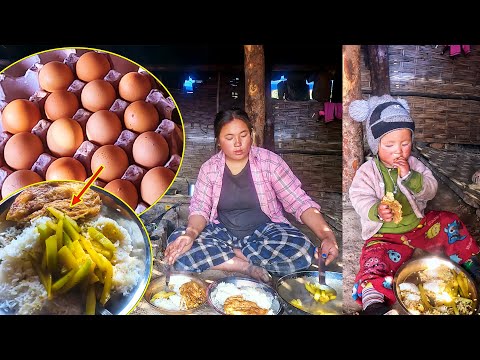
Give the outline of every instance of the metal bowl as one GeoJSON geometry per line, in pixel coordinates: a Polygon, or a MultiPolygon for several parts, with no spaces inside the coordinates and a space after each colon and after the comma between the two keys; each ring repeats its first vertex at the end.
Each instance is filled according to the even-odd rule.
{"type": "MultiPolygon", "coordinates": [[[[196,307],[191,309],[181,310],[176,311],[174,310],[168,310],[157,306],[151,303],[152,296],[165,289],[165,276],[161,276],[151,281],[149,285],[145,294],[145,299],[150,305],[161,313],[167,315],[184,315],[191,314],[195,312],[200,310],[206,306],[206,301],[196,307]]],[[[207,287],[206,283],[191,273],[175,272],[171,272],[169,287],[172,288],[172,286],[175,282],[194,281],[203,288],[207,293],[207,287]]]]}
{"type": "Polygon", "coordinates": [[[400,289],[399,285],[407,280],[409,276],[419,271],[430,269],[443,265],[454,271],[463,273],[466,276],[468,285],[468,289],[472,296],[474,307],[473,315],[478,313],[478,292],[475,283],[469,274],[459,265],[449,260],[449,259],[434,255],[428,255],[408,260],[398,270],[393,280],[393,289],[397,300],[405,314],[413,314],[407,308],[403,302],[400,295],[400,289]]]}
{"type": "Polygon", "coordinates": [[[253,287],[261,290],[265,292],[270,294],[273,298],[272,304],[272,308],[271,308],[273,315],[277,315],[281,313],[283,309],[278,296],[277,292],[270,286],[266,284],[251,278],[236,276],[229,276],[217,280],[209,285],[207,291],[207,298],[208,302],[213,309],[220,314],[226,315],[222,306],[217,305],[213,298],[215,295],[216,290],[219,284],[223,282],[233,284],[238,287],[253,287]]]}
{"type": "Polygon", "coordinates": [[[306,282],[318,283],[318,271],[299,271],[282,277],[278,280],[276,286],[277,292],[282,300],[283,305],[287,314],[294,315],[327,315],[342,314],[343,298],[343,277],[341,273],[337,272],[333,272],[325,271],[326,284],[333,288],[337,293],[337,298],[324,304],[315,301],[312,295],[306,290],[305,285],[306,282]],[[294,306],[291,302],[296,299],[300,299],[302,306],[301,308],[294,306]]]}
{"type": "MultiPolygon", "coordinates": [[[[143,224],[135,212],[121,200],[102,188],[95,186],[91,186],[91,189],[99,194],[102,204],[100,214],[116,221],[127,230],[132,240],[132,244],[133,248],[132,253],[143,262],[142,276],[134,288],[127,295],[117,294],[112,294],[104,309],[97,305],[97,313],[104,314],[122,315],[129,314],[136,306],[144,294],[150,280],[153,261],[151,243],[147,232],[143,224]]],[[[3,200],[0,204],[0,232],[16,224],[12,221],[6,221],[6,215],[11,205],[19,194],[26,188],[34,187],[36,183],[25,188],[3,200]]],[[[43,184],[44,182],[36,184],[43,184]]]]}

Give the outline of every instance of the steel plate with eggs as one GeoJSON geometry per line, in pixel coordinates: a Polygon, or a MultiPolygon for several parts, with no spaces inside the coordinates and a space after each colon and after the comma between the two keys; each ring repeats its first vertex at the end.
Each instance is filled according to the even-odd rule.
{"type": "Polygon", "coordinates": [[[152,260],[150,240],[142,223],[133,211],[116,197],[96,186],[87,189],[82,196],[82,202],[72,207],[71,202],[73,194],[78,194],[85,184],[77,181],[49,181],[31,185],[12,195],[0,203],[0,314],[49,314],[88,315],[109,313],[121,315],[130,313],[142,297],[147,287],[151,274],[152,260]]]}
{"type": "Polygon", "coordinates": [[[167,89],[144,68],[118,55],[97,49],[79,48],[64,48],[41,52],[22,59],[4,69],[0,75],[0,184],[2,198],[27,185],[46,180],[72,180],[85,181],[103,164],[104,169],[95,181],[95,185],[102,187],[122,199],[137,213],[141,213],[158,200],[171,184],[180,165],[184,146],[183,125],[179,111],[167,89]]]}

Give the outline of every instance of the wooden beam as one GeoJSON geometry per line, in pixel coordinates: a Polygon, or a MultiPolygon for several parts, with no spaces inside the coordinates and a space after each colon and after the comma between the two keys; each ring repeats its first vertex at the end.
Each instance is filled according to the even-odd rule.
{"type": "MultiPolygon", "coordinates": [[[[163,64],[146,64],[141,66],[149,71],[170,72],[216,72],[220,71],[225,73],[240,72],[244,69],[244,64],[203,64],[193,65],[195,64],[187,65],[163,64]]],[[[273,64],[271,68],[272,72],[308,71],[314,72],[322,70],[324,68],[320,65],[298,64],[293,65],[291,64],[273,64]]]]}
{"type": "Polygon", "coordinates": [[[249,115],[253,123],[255,134],[255,144],[260,147],[262,147],[264,143],[265,120],[265,61],[263,45],[244,45],[245,69],[245,110],[249,115]]]}
{"type": "MultiPolygon", "coordinates": [[[[396,91],[394,90],[389,93],[393,96],[414,96],[419,97],[434,98],[452,100],[467,100],[480,101],[480,96],[469,95],[467,94],[463,95],[457,94],[451,94],[445,95],[447,94],[428,93],[408,91],[396,91]]],[[[366,94],[371,94],[374,92],[370,90],[364,90],[363,93],[366,94]]]]}
{"type": "Polygon", "coordinates": [[[388,45],[368,45],[367,48],[368,58],[368,62],[370,71],[372,94],[379,96],[390,93],[389,63],[388,62],[388,45]]]}
{"type": "Polygon", "coordinates": [[[186,65],[183,66],[179,65],[169,64],[157,65],[152,64],[141,66],[149,71],[168,72],[224,72],[229,73],[237,71],[240,72],[245,68],[241,65],[215,64],[186,65]]]}
{"type": "Polygon", "coordinates": [[[351,102],[362,98],[361,87],[361,70],[360,45],[344,45],[342,50],[343,54],[343,105],[344,109],[342,122],[343,150],[343,165],[342,188],[344,201],[348,200],[348,192],[357,169],[364,162],[363,147],[363,129],[362,124],[351,119],[349,115],[348,108],[351,102]]]}

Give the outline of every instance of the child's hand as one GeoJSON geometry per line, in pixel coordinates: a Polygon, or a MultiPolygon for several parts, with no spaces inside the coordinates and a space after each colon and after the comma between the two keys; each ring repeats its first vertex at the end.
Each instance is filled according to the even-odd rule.
{"type": "Polygon", "coordinates": [[[410,171],[410,167],[407,160],[403,157],[399,157],[393,161],[393,166],[394,168],[398,168],[399,174],[400,177],[404,177],[410,171]]]}
{"type": "Polygon", "coordinates": [[[379,204],[378,207],[377,211],[380,218],[383,222],[391,222],[393,219],[393,213],[387,204],[379,204]]]}

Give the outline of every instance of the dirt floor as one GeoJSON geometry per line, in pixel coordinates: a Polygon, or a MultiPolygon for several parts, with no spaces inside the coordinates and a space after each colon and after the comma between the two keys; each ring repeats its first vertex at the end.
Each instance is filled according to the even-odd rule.
{"type": "MultiPolygon", "coordinates": [[[[343,257],[344,311],[345,314],[357,314],[361,307],[352,299],[351,294],[355,276],[358,269],[358,263],[361,250],[364,242],[359,235],[361,232],[361,228],[358,216],[349,201],[344,195],[343,210],[343,257]]],[[[450,211],[456,213],[466,225],[472,235],[480,245],[480,219],[478,215],[478,210],[463,201],[457,193],[459,189],[450,187],[436,175],[439,185],[436,197],[428,203],[427,209],[434,210],[432,209],[450,211]]],[[[438,170],[435,166],[429,165],[435,174],[438,170]]],[[[417,249],[414,256],[417,256],[423,252],[417,249]]],[[[455,166],[455,158],[452,157],[451,166],[455,166]]],[[[400,308],[397,303],[395,308],[401,312],[400,308]]],[[[448,181],[449,185],[452,186],[452,182],[448,181]]]]}

